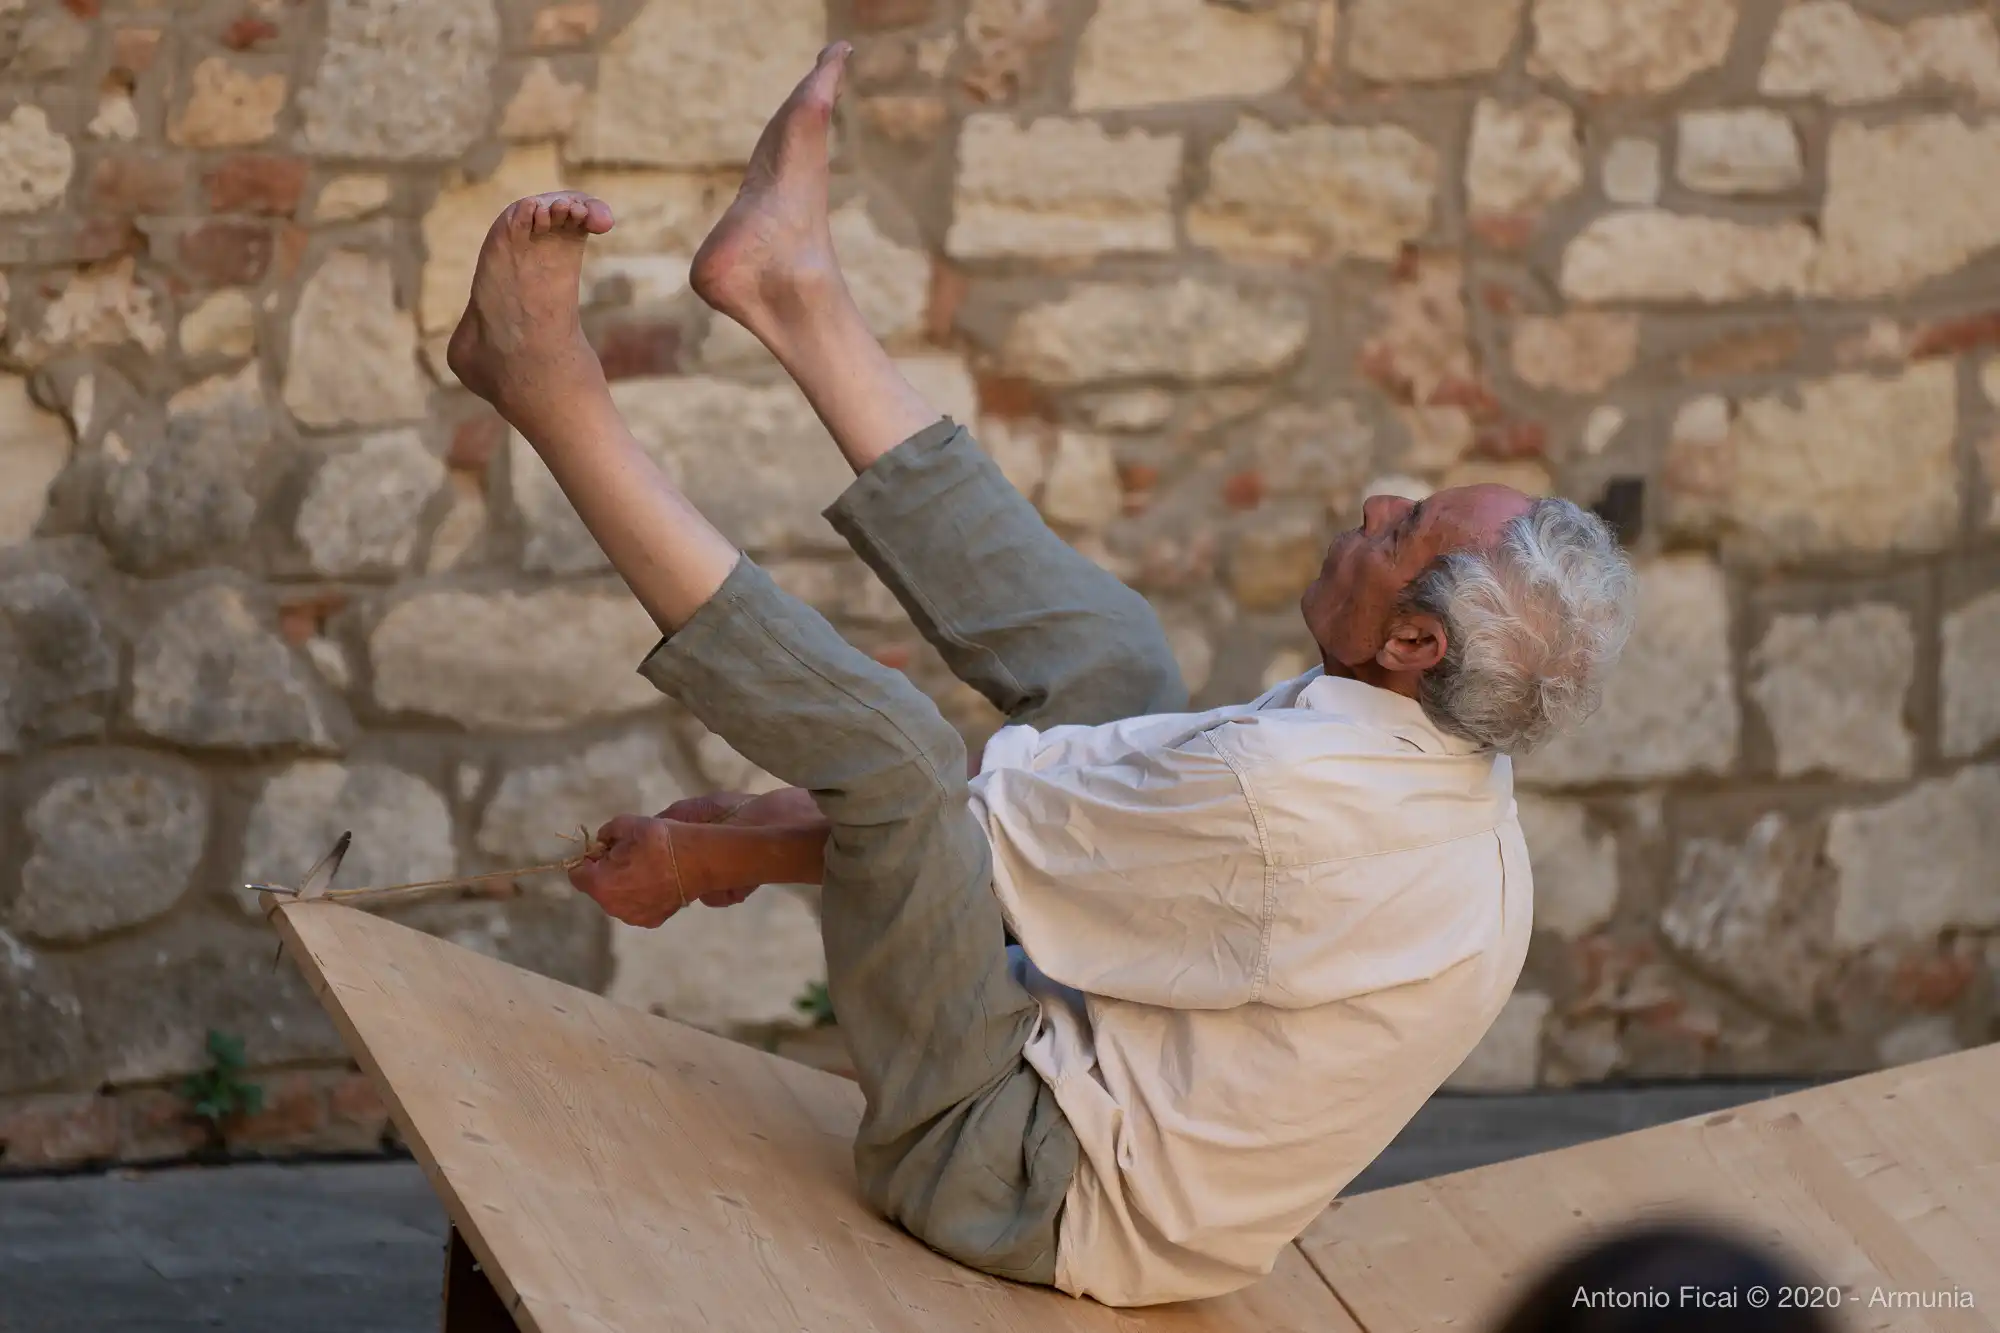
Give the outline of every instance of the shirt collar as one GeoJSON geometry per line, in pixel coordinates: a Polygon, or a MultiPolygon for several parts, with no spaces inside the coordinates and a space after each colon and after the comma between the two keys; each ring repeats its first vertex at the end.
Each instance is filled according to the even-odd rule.
{"type": "Polygon", "coordinates": [[[1279,689],[1279,695],[1294,694],[1296,701],[1291,706],[1311,711],[1347,717],[1355,722],[1403,737],[1427,753],[1467,756],[1482,752],[1485,747],[1440,731],[1414,699],[1351,678],[1327,676],[1323,667],[1315,667],[1290,685],[1279,689]]]}

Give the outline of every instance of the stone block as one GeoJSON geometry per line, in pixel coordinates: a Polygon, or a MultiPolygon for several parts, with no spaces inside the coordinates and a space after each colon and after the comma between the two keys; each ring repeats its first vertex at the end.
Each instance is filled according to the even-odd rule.
{"type": "Polygon", "coordinates": [[[322,186],[313,205],[312,221],[323,223],[351,221],[366,217],[386,206],[392,195],[392,186],[388,177],[372,174],[348,174],[334,177],[322,186]]]}
{"type": "Polygon", "coordinates": [[[2000,862],[2000,822],[1992,814],[2000,805],[2000,765],[1966,767],[1949,777],[1926,781],[1886,804],[1837,812],[1828,829],[1826,855],[1837,877],[1834,923],[1835,942],[1850,949],[1895,939],[1925,941],[1947,930],[1986,930],[2000,925],[2000,895],[1993,892],[1993,867],[2000,862]]]}
{"type": "Polygon", "coordinates": [[[1822,246],[1813,281],[1814,294],[1847,300],[1902,292],[1952,272],[2000,243],[2000,124],[1970,124],[1955,115],[1923,115],[1873,126],[1847,119],[1835,124],[1828,143],[1826,200],[1821,219],[1822,246]]]}
{"type": "Polygon", "coordinates": [[[61,417],[38,406],[31,400],[24,378],[0,374],[0,548],[31,539],[46,513],[50,487],[69,464],[71,448],[70,434],[61,417]]]}
{"type": "Polygon", "coordinates": [[[1891,1068],[1942,1057],[1964,1049],[1966,1043],[1959,1038],[1954,1021],[1947,1016],[1930,1016],[1912,1020],[1898,1026],[1882,1036],[1877,1043],[1877,1056],[1882,1067],[1891,1068]]]}
{"type": "Polygon", "coordinates": [[[218,55],[203,60],[190,72],[187,96],[169,123],[168,138],[179,147],[206,149],[242,147],[262,143],[273,136],[288,93],[287,79],[280,73],[258,74],[218,55]]]}
{"type": "Polygon", "coordinates": [[[113,1085],[169,1082],[208,1067],[207,1034],[212,1030],[242,1038],[249,1067],[346,1058],[341,1041],[294,963],[273,970],[276,937],[268,927],[215,914],[179,912],[150,930],[103,941],[73,963],[72,972],[93,1068],[113,1085]]]}
{"type": "Polygon", "coordinates": [[[1661,183],[1661,156],[1659,145],[1651,140],[1628,136],[1615,139],[1606,151],[1601,170],[1602,187],[1607,198],[1617,204],[1636,207],[1649,207],[1658,201],[1661,183]]]}
{"type": "Polygon", "coordinates": [[[1430,258],[1399,272],[1397,281],[1375,294],[1372,303],[1379,318],[1373,334],[1362,344],[1358,366],[1395,406],[1411,443],[1400,465],[1423,474],[1441,472],[1459,462],[1474,441],[1472,408],[1491,404],[1473,357],[1463,296],[1463,268],[1456,258],[1430,258]]]}
{"type": "Polygon", "coordinates": [[[603,991],[608,919],[594,902],[577,893],[558,876],[540,883],[537,890],[506,901],[434,901],[394,912],[395,919],[472,951],[595,993],[603,991]]]}
{"type": "Polygon", "coordinates": [[[1370,80],[1387,83],[1438,81],[1488,72],[1498,67],[1512,48],[1521,23],[1525,0],[1360,0],[1346,12],[1348,66],[1370,80]]]}
{"type": "Polygon", "coordinates": [[[115,1101],[94,1092],[33,1096],[0,1104],[0,1170],[30,1170],[71,1167],[112,1158],[118,1149],[118,1119],[115,1101]]]}
{"type": "Polygon", "coordinates": [[[585,106],[569,151],[574,161],[602,165],[681,167],[731,166],[746,162],[764,124],[810,67],[827,39],[824,5],[817,0],[742,0],[729,4],[689,4],[681,0],[650,0],[601,53],[596,90],[585,106]]]}
{"type": "Polygon", "coordinates": [[[131,1088],[119,1090],[114,1098],[118,1121],[117,1159],[123,1163],[169,1162],[184,1159],[202,1148],[210,1141],[207,1127],[192,1115],[187,1101],[170,1088],[131,1088]]]}
{"type": "Polygon", "coordinates": [[[1387,262],[1429,230],[1442,167],[1436,150],[1399,125],[1306,125],[1285,130],[1248,117],[1211,153],[1207,192],[1189,209],[1188,232],[1196,243],[1239,257],[1330,260],[1350,256],[1387,262]]]}
{"type": "Polygon", "coordinates": [[[203,182],[210,210],[219,213],[244,213],[285,217],[293,216],[303,195],[310,166],[304,158],[267,154],[243,154],[227,158],[206,174],[203,182]]]}
{"type": "Polygon", "coordinates": [[[1534,35],[1529,72],[1555,75],[1580,92],[1628,96],[1661,93],[1680,86],[1695,75],[1721,64],[1728,52],[1739,16],[1737,0],[1535,0],[1532,12],[1534,35]]]}
{"type": "Polygon", "coordinates": [[[742,173],[734,168],[718,170],[590,170],[573,177],[576,187],[606,200],[618,220],[613,232],[592,241],[592,253],[586,260],[586,283],[622,273],[631,277],[635,305],[669,300],[687,287],[687,267],[698,246],[735,197],[742,173]],[[672,281],[650,280],[631,261],[674,264],[678,270],[672,281]]]}
{"type": "Polygon", "coordinates": [[[1608,214],[1593,221],[1570,242],[1561,259],[1561,292],[1572,301],[1595,303],[1629,302],[1714,304],[1799,295],[1811,286],[1820,243],[1813,229],[1800,222],[1761,224],[1645,209],[1608,214]]]}
{"type": "Polygon", "coordinates": [[[32,11],[23,19],[13,20],[16,30],[10,34],[8,55],[0,61],[0,74],[12,81],[30,82],[61,74],[76,67],[88,52],[92,43],[93,26],[73,11],[80,11],[89,17],[95,17],[95,6],[73,5],[32,11]]]}
{"type": "Polygon", "coordinates": [[[650,728],[587,746],[568,757],[548,763],[518,765],[505,773],[487,806],[475,837],[478,849],[505,865],[542,863],[574,854],[579,845],[562,841],[582,828],[592,835],[607,821],[619,815],[652,816],[691,793],[664,729],[650,728]]]}
{"type": "Polygon", "coordinates": [[[179,160],[160,155],[134,152],[100,157],[91,172],[86,203],[93,212],[117,215],[182,213],[181,198],[186,179],[185,165],[179,160]]]}
{"type": "Polygon", "coordinates": [[[848,290],[868,327],[877,339],[894,347],[920,342],[924,334],[931,293],[932,267],[930,256],[920,248],[899,242],[875,222],[865,201],[857,199],[834,211],[828,225],[848,290]]]}
{"type": "Polygon", "coordinates": [[[1266,494],[1319,504],[1327,516],[1342,520],[1358,503],[1378,449],[1375,427],[1349,399],[1336,399],[1326,402],[1283,405],[1252,419],[1240,429],[1249,442],[1249,459],[1266,494]]]}
{"type": "Polygon", "coordinates": [[[1680,183],[1691,189],[1713,194],[1750,195],[1786,192],[1804,181],[1803,153],[1795,126],[1788,115],[1765,108],[1689,111],[1680,116],[1677,127],[1676,173],[1680,183]]]}
{"type": "Polygon", "coordinates": [[[1804,383],[1791,392],[1743,402],[1723,432],[1675,430],[1664,473],[1670,524],[1691,535],[1720,533],[1744,556],[1775,562],[1846,553],[1926,552],[1939,549],[1951,539],[1960,506],[1956,452],[1957,392],[1955,366],[1938,360],[1916,364],[1892,377],[1852,373],[1804,383]]]}
{"type": "Polygon", "coordinates": [[[1181,172],[1182,137],[1135,129],[1113,134],[1091,120],[1043,117],[1022,126],[1006,115],[982,114],[967,119],[960,138],[953,222],[945,242],[946,253],[958,258],[1084,258],[1106,253],[1165,253],[1177,246],[1172,200],[1181,172]]]}
{"type": "Polygon", "coordinates": [[[252,363],[232,374],[215,376],[187,388],[168,401],[165,428],[127,439],[113,431],[104,439],[94,515],[97,531],[120,565],[144,574],[188,565],[236,547],[251,533],[263,488],[259,475],[272,449],[270,416],[257,365],[252,363]]]}
{"type": "MultiPolygon", "coordinates": [[[[296,886],[314,863],[331,848],[344,831],[355,837],[340,869],[335,887],[352,888],[431,880],[450,875],[457,870],[452,818],[444,796],[430,782],[388,764],[365,762],[346,764],[309,759],[284,768],[264,783],[248,818],[238,883],[267,882],[296,886]]],[[[230,890],[247,914],[261,914],[256,896],[237,887],[230,890]]]]}
{"type": "Polygon", "coordinates": [[[393,605],[379,622],[369,640],[376,703],[386,711],[442,718],[476,730],[527,732],[557,729],[591,719],[635,711],[660,702],[661,696],[636,670],[661,636],[648,614],[621,589],[569,586],[530,592],[419,591],[393,605]]]}
{"type": "Polygon", "coordinates": [[[198,771],[174,761],[102,752],[90,755],[84,768],[56,778],[28,800],[25,818],[30,853],[21,873],[22,887],[9,915],[12,929],[31,939],[73,944],[150,920],[169,910],[185,894],[207,843],[210,804],[206,785],[198,771]]]}
{"type": "Polygon", "coordinates": [[[1040,499],[1040,509],[1051,522],[1072,528],[1092,530],[1104,527],[1121,513],[1123,496],[1111,439],[1097,434],[1064,430],[1057,434],[1040,499]]]}
{"type": "Polygon", "coordinates": [[[202,286],[241,286],[258,284],[269,270],[276,245],[270,227],[262,222],[234,219],[215,219],[198,224],[181,234],[175,252],[182,273],[202,286]]]}
{"type": "Polygon", "coordinates": [[[1910,776],[1915,760],[1915,742],[1906,722],[1906,703],[1915,675],[1915,638],[1908,615],[1897,606],[1865,603],[1818,616],[1807,614],[1778,616],[1752,655],[1749,693],[1764,714],[1776,745],[1778,773],[1788,778],[1818,771],[1861,780],[1888,781],[1910,776]]]}
{"type": "Polygon", "coordinates": [[[1732,675],[1728,589],[1720,568],[1705,559],[1673,556],[1641,566],[1638,614],[1634,632],[1619,666],[1608,676],[1601,710],[1579,729],[1517,762],[1517,773],[1530,785],[1579,785],[1608,781],[1638,781],[1727,772],[1735,765],[1741,729],[1732,675]]]}
{"type": "Polygon", "coordinates": [[[612,938],[613,973],[606,995],[619,1002],[711,1031],[733,1035],[771,1028],[804,1028],[813,1021],[796,1004],[812,984],[825,982],[825,963],[817,913],[805,893],[786,886],[765,886],[737,906],[717,910],[698,905],[686,908],[655,931],[614,924],[612,938]]]}
{"type": "Polygon", "coordinates": [[[1583,181],[1583,166],[1574,113],[1566,105],[1551,98],[1539,97],[1517,104],[1486,98],[1475,109],[1466,173],[1466,186],[1470,208],[1475,217],[1490,219],[1535,218],[1552,203],[1572,193],[1583,181]]]}
{"type": "Polygon", "coordinates": [[[1957,757],[1971,756],[2000,738],[2000,592],[1988,592],[1970,601],[1944,617],[1942,636],[1941,685],[1942,697],[1941,746],[1945,754],[1957,757]]]}
{"type": "MultiPolygon", "coordinates": [[[[613,395],[641,444],[696,505],[735,542],[754,551],[845,549],[819,514],[851,482],[852,476],[803,397],[789,385],[756,385],[706,377],[625,380],[613,385],[613,395]],[[722,438],[733,442],[729,451],[715,448],[722,438]]],[[[516,505],[528,529],[523,564],[532,571],[573,572],[602,568],[605,560],[542,461],[518,438],[509,447],[516,505]]]]}
{"type": "Polygon", "coordinates": [[[550,4],[536,11],[532,24],[530,42],[535,48],[542,49],[580,45],[588,41],[597,31],[601,21],[601,9],[596,0],[572,0],[567,3],[550,4]]]}
{"type": "Polygon", "coordinates": [[[1210,381],[1276,373],[1303,351],[1311,324],[1307,304],[1298,294],[1285,291],[1242,287],[1189,276],[1163,286],[1103,282],[1078,285],[1063,299],[1030,308],[1017,318],[1001,349],[1002,371],[1056,387],[1152,377],[1210,381]]]}
{"type": "Polygon", "coordinates": [[[499,132],[501,138],[513,142],[559,139],[569,134],[579,119],[589,89],[584,84],[564,81],[547,60],[533,60],[528,63],[502,115],[499,132]]]}
{"type": "Polygon", "coordinates": [[[1073,78],[1073,106],[1079,111],[1148,106],[1181,102],[1254,98],[1278,91],[1291,81],[1304,62],[1304,32],[1283,16],[1194,0],[1101,0],[1079,44],[1073,78]]]}
{"type": "Polygon", "coordinates": [[[253,1154],[294,1152],[323,1145],[326,1126],[326,1108],[322,1076],[314,1072],[298,1071],[259,1079],[263,1099],[258,1112],[231,1118],[222,1125],[224,1140],[231,1152],[253,1154]]]}
{"type": "Polygon", "coordinates": [[[1972,95],[1985,104],[2000,101],[2000,39],[1991,16],[1971,9],[1920,17],[1901,27],[1863,15],[1843,0],[1807,0],[1781,9],[1759,76],[1759,91],[1770,97],[1819,97],[1839,107],[1888,100],[1933,84],[1972,95]]]}
{"type": "Polygon", "coordinates": [[[314,570],[331,578],[399,572],[409,564],[421,535],[419,521],[445,481],[445,465],[432,454],[417,431],[408,428],[368,437],[355,448],[329,457],[316,471],[301,504],[295,533],[314,570]]]}
{"type": "Polygon", "coordinates": [[[183,356],[196,361],[211,358],[243,359],[255,350],[257,314],[249,297],[244,291],[231,289],[210,294],[181,320],[176,334],[183,356]]]}
{"type": "Polygon", "coordinates": [[[278,634],[240,588],[221,582],[194,587],[167,602],[135,645],[130,704],[130,720],[144,735],[190,748],[211,749],[294,747],[319,751],[334,750],[350,725],[343,708],[327,696],[313,669],[278,634]],[[216,681],[227,681],[227,689],[214,688],[216,681]]]}
{"type": "Polygon", "coordinates": [[[1556,316],[1531,316],[1520,321],[1512,336],[1511,357],[1515,374],[1531,387],[1582,396],[1598,394],[1631,369],[1637,356],[1640,332],[1638,319],[1629,315],[1579,310],[1556,316]]]}
{"type": "Polygon", "coordinates": [[[1818,842],[1810,833],[1772,812],[1760,818],[1742,839],[1696,837],[1682,844],[1675,866],[1673,890],[1661,913],[1661,930],[1669,942],[1702,971],[1794,1021],[1810,1020],[1835,968],[1824,886],[1817,868],[1818,842]]]}
{"type": "Polygon", "coordinates": [[[82,1020],[82,1007],[66,967],[54,957],[38,953],[0,928],[0,1037],[0,1094],[33,1090],[90,1072],[90,1053],[82,1020]]]}
{"type": "Polygon", "coordinates": [[[1272,612],[1294,605],[1318,574],[1325,557],[1328,538],[1323,526],[1314,515],[1288,514],[1263,519],[1239,533],[1231,548],[1228,565],[1229,588],[1239,605],[1250,612],[1272,612]]]}
{"type": "Polygon", "coordinates": [[[1520,823],[1529,851],[1535,891],[1535,926],[1571,941],[1587,937],[1608,924],[1617,909],[1619,894],[1618,845],[1613,834],[1592,831],[1587,809],[1580,804],[1522,794],[1518,801],[1520,823]]]}
{"type": "Polygon", "coordinates": [[[82,268],[60,281],[59,289],[44,309],[39,330],[22,329],[12,342],[16,358],[31,366],[39,365],[55,355],[134,344],[149,355],[159,355],[168,338],[159,318],[154,293],[135,277],[134,262],[129,256],[82,268]]]}
{"type": "Polygon", "coordinates": [[[426,415],[428,397],[416,359],[418,337],[415,319],[397,305],[393,277],[388,260],[354,251],[340,251],[328,256],[304,285],[293,315],[283,397],[294,418],[311,427],[384,424],[416,419],[426,415]]]}
{"type": "Polygon", "coordinates": [[[118,644],[101,619],[87,592],[55,569],[28,569],[0,578],[0,693],[0,754],[19,753],[30,746],[83,738],[102,732],[119,682],[118,644]]]}
{"type": "Polygon", "coordinates": [[[442,160],[459,157],[486,132],[492,105],[492,84],[500,49],[500,22],[493,0],[428,0],[416,6],[396,0],[327,0],[325,42],[310,81],[299,95],[303,142],[316,157],[357,159],[442,160]]]}

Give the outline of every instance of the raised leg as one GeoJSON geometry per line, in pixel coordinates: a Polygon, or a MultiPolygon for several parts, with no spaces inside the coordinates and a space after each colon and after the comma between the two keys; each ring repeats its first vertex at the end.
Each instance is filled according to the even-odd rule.
{"type": "MultiPolygon", "coordinates": [[[[970,812],[962,740],[906,678],[871,661],[735,551],[653,464],[621,421],[578,325],[576,289],[584,238],[611,228],[609,212],[598,201],[563,193],[514,204],[489,233],[474,281],[471,310],[452,340],[452,365],[466,385],[489,399],[542,455],[595,539],[666,636],[641,669],[756,765],[809,792],[827,821],[823,913],[830,988],[868,1105],[854,1151],[863,1188],[878,1208],[945,1253],[993,1273],[1043,1283],[1054,1278],[1056,1218],[1077,1162],[1076,1142],[1046,1087],[1021,1058],[1039,1008],[1010,971],[985,835],[970,812]]],[[[792,103],[829,106],[844,49],[832,47],[792,103]]]]}
{"type": "Polygon", "coordinates": [[[695,289],[710,304],[757,336],[798,382],[859,478],[827,517],[892,591],[954,672],[1017,723],[1094,723],[1185,708],[1185,688],[1157,620],[1146,601],[1058,538],[967,435],[923,400],[868,330],[840,274],[828,226],[828,130],[844,58],[836,55],[803,83],[764,130],[737,199],[703,245],[692,270],[695,289]]]}
{"type": "Polygon", "coordinates": [[[749,759],[784,780],[808,789],[827,820],[821,916],[830,993],[868,1107],[855,1143],[856,1171],[870,1203],[942,1252],[989,1273],[1046,1284],[1054,1280],[1056,1217],[1078,1161],[1076,1140],[1043,1080],[1021,1058],[1040,1008],[1010,970],[1002,912],[991,888],[991,846],[969,807],[963,742],[914,684],[849,646],[819,614],[780,591],[761,569],[746,560],[714,599],[646,660],[644,674],[749,759]]]}

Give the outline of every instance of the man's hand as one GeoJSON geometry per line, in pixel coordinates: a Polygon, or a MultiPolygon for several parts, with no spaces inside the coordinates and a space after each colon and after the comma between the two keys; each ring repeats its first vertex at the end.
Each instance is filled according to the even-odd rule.
{"type": "Polygon", "coordinates": [[[570,871],[570,882],[616,919],[645,928],[657,927],[691,901],[718,908],[738,904],[765,883],[818,883],[823,877],[827,825],[808,792],[788,788],[752,798],[740,793],[716,793],[679,801],[655,817],[621,816],[604,825],[596,836],[601,849],[570,871]]]}
{"type": "Polygon", "coordinates": [[[715,821],[715,815],[706,820],[675,820],[629,816],[616,817],[601,828],[596,837],[603,850],[570,871],[571,886],[595,900],[609,916],[637,927],[656,928],[692,901],[719,908],[740,903],[754,891],[756,884],[715,884],[712,850],[703,844],[698,823],[715,821]]]}
{"type": "Polygon", "coordinates": [[[602,849],[569,871],[572,886],[593,899],[610,917],[641,928],[659,927],[689,901],[688,886],[681,884],[676,849],[671,845],[671,830],[665,821],[628,815],[612,819],[599,830],[596,838],[602,849]]]}

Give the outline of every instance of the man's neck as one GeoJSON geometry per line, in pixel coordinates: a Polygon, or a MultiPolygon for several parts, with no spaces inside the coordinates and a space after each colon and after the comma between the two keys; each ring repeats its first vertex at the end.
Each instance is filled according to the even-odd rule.
{"type": "Polygon", "coordinates": [[[1324,672],[1329,676],[1353,680],[1413,699],[1417,698],[1420,675],[1389,670],[1373,659],[1352,667],[1323,654],[1324,672]]]}

